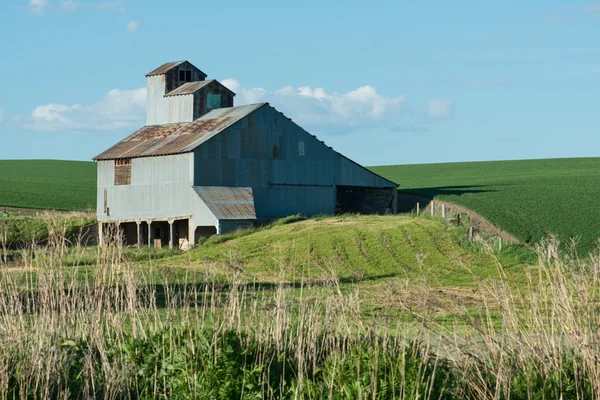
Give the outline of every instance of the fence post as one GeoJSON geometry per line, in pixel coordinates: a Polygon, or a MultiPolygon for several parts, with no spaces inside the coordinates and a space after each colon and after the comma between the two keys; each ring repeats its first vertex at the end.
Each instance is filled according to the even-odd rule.
{"type": "Polygon", "coordinates": [[[435,214],[435,203],[432,199],[431,204],[430,212],[431,210],[431,216],[434,216],[435,214]]]}
{"type": "Polygon", "coordinates": [[[472,241],[473,239],[474,234],[474,230],[473,226],[470,226],[469,229],[469,234],[468,232],[469,238],[469,240],[472,241]]]}
{"type": "Polygon", "coordinates": [[[417,202],[416,207],[416,213],[418,217],[420,213],[420,204],[421,203],[417,202]]]}
{"type": "Polygon", "coordinates": [[[461,222],[461,214],[459,214],[461,213],[457,214],[457,217],[456,222],[457,226],[460,226],[461,222]]]}
{"type": "Polygon", "coordinates": [[[502,237],[499,237],[499,252],[503,251],[502,250],[503,244],[502,237]]]}
{"type": "Polygon", "coordinates": [[[446,205],[444,204],[442,204],[442,218],[446,218],[446,205]]]}

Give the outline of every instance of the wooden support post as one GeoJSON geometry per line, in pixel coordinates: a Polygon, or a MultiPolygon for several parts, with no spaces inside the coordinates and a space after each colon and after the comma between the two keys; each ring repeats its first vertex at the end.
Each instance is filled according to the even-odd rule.
{"type": "Polygon", "coordinates": [[[457,214],[456,221],[457,226],[460,226],[461,222],[461,214],[459,214],[461,213],[457,214]]]}
{"type": "Polygon", "coordinates": [[[152,229],[152,221],[148,220],[147,222],[148,228],[148,247],[153,247],[153,241],[154,237],[152,229]]]}
{"type": "Polygon", "coordinates": [[[98,222],[98,243],[100,247],[104,246],[103,222],[98,222]]]}
{"type": "Polygon", "coordinates": [[[188,221],[188,248],[193,248],[196,244],[195,237],[195,233],[194,218],[190,217],[188,221]]]}
{"type": "Polygon", "coordinates": [[[474,234],[474,230],[473,226],[470,226],[469,229],[469,234],[468,232],[469,240],[471,241],[473,240],[474,234]]]}
{"type": "Polygon", "coordinates": [[[169,248],[172,249],[173,247],[173,222],[175,221],[171,220],[168,220],[169,228],[169,248]]]}
{"type": "Polygon", "coordinates": [[[430,204],[431,217],[432,216],[436,215],[435,214],[435,202],[432,200],[430,204]]]}
{"type": "Polygon", "coordinates": [[[446,218],[446,205],[444,204],[442,204],[442,218],[446,218]]]}
{"type": "Polygon", "coordinates": [[[137,220],[136,220],[137,238],[136,236],[137,242],[137,246],[138,248],[141,247],[142,238],[141,237],[141,221],[137,220]]]}
{"type": "Polygon", "coordinates": [[[498,244],[498,248],[500,253],[502,251],[503,243],[502,237],[499,237],[498,244]]]}
{"type": "Polygon", "coordinates": [[[416,207],[416,215],[419,216],[420,212],[420,204],[421,203],[417,202],[416,207]]]}

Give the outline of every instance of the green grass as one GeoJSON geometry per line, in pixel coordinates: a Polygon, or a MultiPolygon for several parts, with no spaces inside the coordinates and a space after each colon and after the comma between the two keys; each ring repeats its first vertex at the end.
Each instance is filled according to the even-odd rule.
{"type": "Polygon", "coordinates": [[[64,211],[94,209],[96,204],[96,164],[92,162],[45,160],[0,160],[0,207],[7,207],[64,210],[64,211]]]}
{"type": "Polygon", "coordinates": [[[580,253],[586,254],[596,247],[600,231],[600,209],[597,205],[600,197],[600,158],[581,158],[577,159],[559,159],[481,162],[411,165],[382,166],[370,168],[376,172],[399,183],[403,192],[429,198],[436,198],[466,207],[478,213],[499,227],[525,242],[535,244],[548,233],[556,234],[563,244],[574,238],[578,239],[580,253]]]}
{"type": "MultiPolygon", "coordinates": [[[[289,282],[320,282],[334,275],[344,282],[354,282],[387,283],[391,281],[426,280],[433,286],[446,287],[472,287],[477,279],[498,275],[497,264],[491,255],[475,246],[464,241],[465,233],[462,228],[454,228],[439,220],[420,217],[400,216],[367,216],[346,215],[342,216],[314,218],[287,224],[276,222],[271,226],[248,232],[210,239],[191,251],[173,259],[160,260],[169,270],[184,265],[190,268],[214,268],[217,273],[227,274],[233,267],[241,270],[246,281],[255,282],[274,282],[282,278],[289,282]]],[[[506,272],[518,279],[523,273],[523,265],[532,260],[530,251],[508,245],[499,256],[506,272]],[[524,252],[529,258],[523,258],[524,252]]]]}

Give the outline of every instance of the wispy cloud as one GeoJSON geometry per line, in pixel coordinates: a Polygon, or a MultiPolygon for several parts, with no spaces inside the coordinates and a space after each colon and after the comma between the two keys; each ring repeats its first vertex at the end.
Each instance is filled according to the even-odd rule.
{"type": "Polygon", "coordinates": [[[91,9],[117,12],[121,13],[125,12],[125,5],[124,1],[110,1],[88,2],[83,3],[75,0],[29,0],[28,8],[32,13],[40,15],[49,12],[60,11],[73,12],[77,10],[91,9]]]}
{"type": "Polygon", "coordinates": [[[146,105],[146,87],[132,90],[121,90],[117,89],[111,90],[108,94],[95,104],[87,105],[76,104],[68,105],[52,103],[35,108],[30,115],[22,124],[26,128],[40,131],[73,130],[77,131],[92,130],[109,130],[128,127],[135,128],[144,125],[146,105]]]}
{"type": "Polygon", "coordinates": [[[600,3],[594,3],[583,6],[573,7],[559,7],[555,8],[553,12],[545,17],[546,22],[555,22],[566,21],[571,20],[579,16],[585,16],[593,18],[600,18],[600,3]]]}
{"type": "Polygon", "coordinates": [[[126,11],[125,6],[125,2],[123,1],[106,1],[94,4],[95,8],[108,11],[112,11],[122,13],[126,11]]]}
{"type": "Polygon", "coordinates": [[[73,0],[60,0],[60,6],[63,10],[73,12],[71,11],[75,11],[78,8],[80,4],[77,2],[73,0]]]}
{"type": "Polygon", "coordinates": [[[428,117],[432,119],[439,119],[447,117],[451,115],[452,111],[452,105],[451,101],[444,99],[433,99],[428,101],[427,112],[428,117]]]}
{"type": "Polygon", "coordinates": [[[574,10],[583,12],[584,13],[594,18],[600,18],[600,3],[594,3],[596,4],[592,4],[585,6],[577,8],[574,8],[574,10]]]}
{"type": "Polygon", "coordinates": [[[328,132],[348,132],[358,128],[379,125],[390,120],[393,115],[402,109],[405,99],[403,95],[388,97],[379,94],[374,87],[366,85],[346,93],[329,92],[322,88],[315,88],[304,86],[295,88],[290,86],[286,86],[274,91],[268,91],[262,88],[244,88],[236,79],[224,79],[222,83],[238,94],[236,98],[236,104],[239,105],[267,101],[277,108],[283,111],[302,126],[327,128],[328,132]]]}
{"type": "Polygon", "coordinates": [[[44,13],[48,10],[50,3],[49,5],[49,0],[30,0],[28,4],[28,7],[30,11],[31,12],[39,15],[44,13]]]}
{"type": "Polygon", "coordinates": [[[127,30],[131,35],[135,35],[136,31],[137,32],[139,25],[140,24],[136,21],[130,20],[127,25],[127,30]]]}
{"type": "Polygon", "coordinates": [[[491,87],[500,86],[506,83],[505,82],[504,80],[497,79],[499,80],[475,80],[469,81],[466,83],[470,86],[479,87],[491,87]]]}

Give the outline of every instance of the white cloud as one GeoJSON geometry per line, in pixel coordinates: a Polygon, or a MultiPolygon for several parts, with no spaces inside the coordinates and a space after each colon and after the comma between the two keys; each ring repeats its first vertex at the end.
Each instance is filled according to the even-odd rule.
{"type": "Polygon", "coordinates": [[[111,91],[97,103],[85,106],[78,104],[71,105],[57,104],[53,103],[37,107],[31,114],[30,118],[25,125],[30,129],[39,130],[108,130],[129,127],[139,127],[144,124],[146,105],[146,87],[132,90],[123,90],[115,89],[111,91]]]}
{"type": "Polygon", "coordinates": [[[42,14],[47,11],[47,10],[49,6],[49,0],[30,0],[28,5],[29,9],[32,13],[38,14],[42,14]]]}
{"type": "Polygon", "coordinates": [[[326,127],[330,129],[345,129],[378,125],[386,121],[402,108],[404,101],[404,96],[386,97],[378,93],[374,87],[368,85],[360,87],[347,93],[328,92],[324,89],[305,86],[294,88],[290,86],[286,86],[274,91],[268,91],[262,88],[255,88],[245,89],[236,79],[228,78],[221,82],[237,94],[235,101],[236,105],[250,104],[260,102],[268,102],[285,113],[301,125],[309,127],[326,127]]]}
{"type": "Polygon", "coordinates": [[[436,119],[448,117],[452,112],[452,104],[449,100],[439,99],[433,99],[428,101],[427,113],[430,118],[436,119]]]}
{"type": "Polygon", "coordinates": [[[133,35],[137,32],[139,25],[140,24],[136,21],[131,20],[131,21],[128,22],[127,27],[127,31],[132,35],[133,35]]]}
{"type": "Polygon", "coordinates": [[[60,0],[60,5],[63,10],[68,11],[74,11],[79,7],[79,3],[78,3],[73,0],[60,0]]]}

